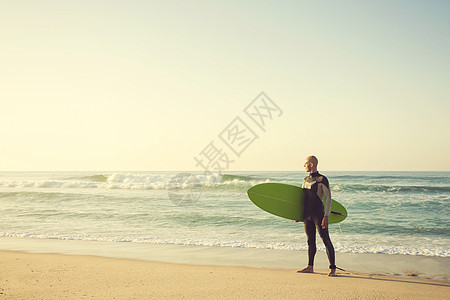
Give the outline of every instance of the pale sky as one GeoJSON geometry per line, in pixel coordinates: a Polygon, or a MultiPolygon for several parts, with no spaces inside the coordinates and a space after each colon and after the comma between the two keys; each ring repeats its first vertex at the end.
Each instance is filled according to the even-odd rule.
{"type": "MultiPolygon", "coordinates": [[[[303,170],[304,157],[314,153],[319,159],[321,170],[401,171],[450,171],[450,1],[152,1],[15,1],[2,0],[0,7],[0,171],[39,171],[202,170],[193,158],[215,157],[225,173],[242,170],[303,170]],[[237,117],[258,136],[237,156],[219,136],[237,117]],[[267,118],[264,132],[243,111],[263,91],[282,112],[267,118]],[[224,158],[232,161],[227,167],[224,158]]],[[[244,147],[250,132],[235,126],[243,134],[232,141],[244,147]]]]}

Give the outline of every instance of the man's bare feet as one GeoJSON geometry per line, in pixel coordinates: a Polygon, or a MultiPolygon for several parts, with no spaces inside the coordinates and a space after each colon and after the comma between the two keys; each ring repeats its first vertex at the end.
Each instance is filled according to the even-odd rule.
{"type": "Polygon", "coordinates": [[[330,269],[330,271],[328,275],[328,276],[333,277],[337,276],[336,273],[336,269],[330,269]]]}
{"type": "Polygon", "coordinates": [[[313,266],[308,265],[308,266],[301,270],[298,270],[297,273],[314,273],[313,266]]]}

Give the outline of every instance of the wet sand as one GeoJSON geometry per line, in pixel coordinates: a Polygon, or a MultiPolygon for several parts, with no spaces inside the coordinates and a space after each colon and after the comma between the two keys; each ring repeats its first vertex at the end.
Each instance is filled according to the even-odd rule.
{"type": "Polygon", "coordinates": [[[0,299],[153,299],[171,298],[180,299],[212,298],[227,299],[263,298],[268,299],[301,299],[305,298],[316,299],[449,299],[450,287],[449,282],[375,274],[368,274],[338,271],[338,277],[327,277],[327,270],[318,270],[313,274],[298,274],[295,269],[252,268],[248,267],[195,265],[164,263],[129,259],[99,257],[93,256],[29,253],[10,251],[0,251],[0,299]]]}

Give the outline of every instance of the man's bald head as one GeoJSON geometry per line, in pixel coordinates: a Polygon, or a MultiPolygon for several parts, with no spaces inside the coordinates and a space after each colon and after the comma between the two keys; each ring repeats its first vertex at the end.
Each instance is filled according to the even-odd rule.
{"type": "Polygon", "coordinates": [[[306,171],[310,173],[313,173],[317,171],[318,161],[318,159],[314,156],[312,155],[307,157],[304,166],[306,171]]]}

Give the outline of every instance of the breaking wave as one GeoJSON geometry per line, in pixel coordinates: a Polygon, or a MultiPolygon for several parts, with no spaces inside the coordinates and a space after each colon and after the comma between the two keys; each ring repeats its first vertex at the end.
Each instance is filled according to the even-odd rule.
{"type": "Polygon", "coordinates": [[[228,189],[232,188],[243,189],[251,187],[252,185],[269,181],[269,179],[238,175],[224,174],[223,175],[217,174],[208,175],[187,173],[171,174],[147,174],[125,173],[113,173],[111,174],[97,174],[88,176],[74,177],[66,179],[42,180],[0,181],[0,186],[14,188],[72,188],[89,189],[93,188],[114,189],[128,189],[159,190],[170,189],[174,188],[174,181],[181,183],[175,187],[180,189],[192,187],[192,182],[195,182],[196,186],[200,186],[204,188],[220,189],[221,188],[228,189]]]}

